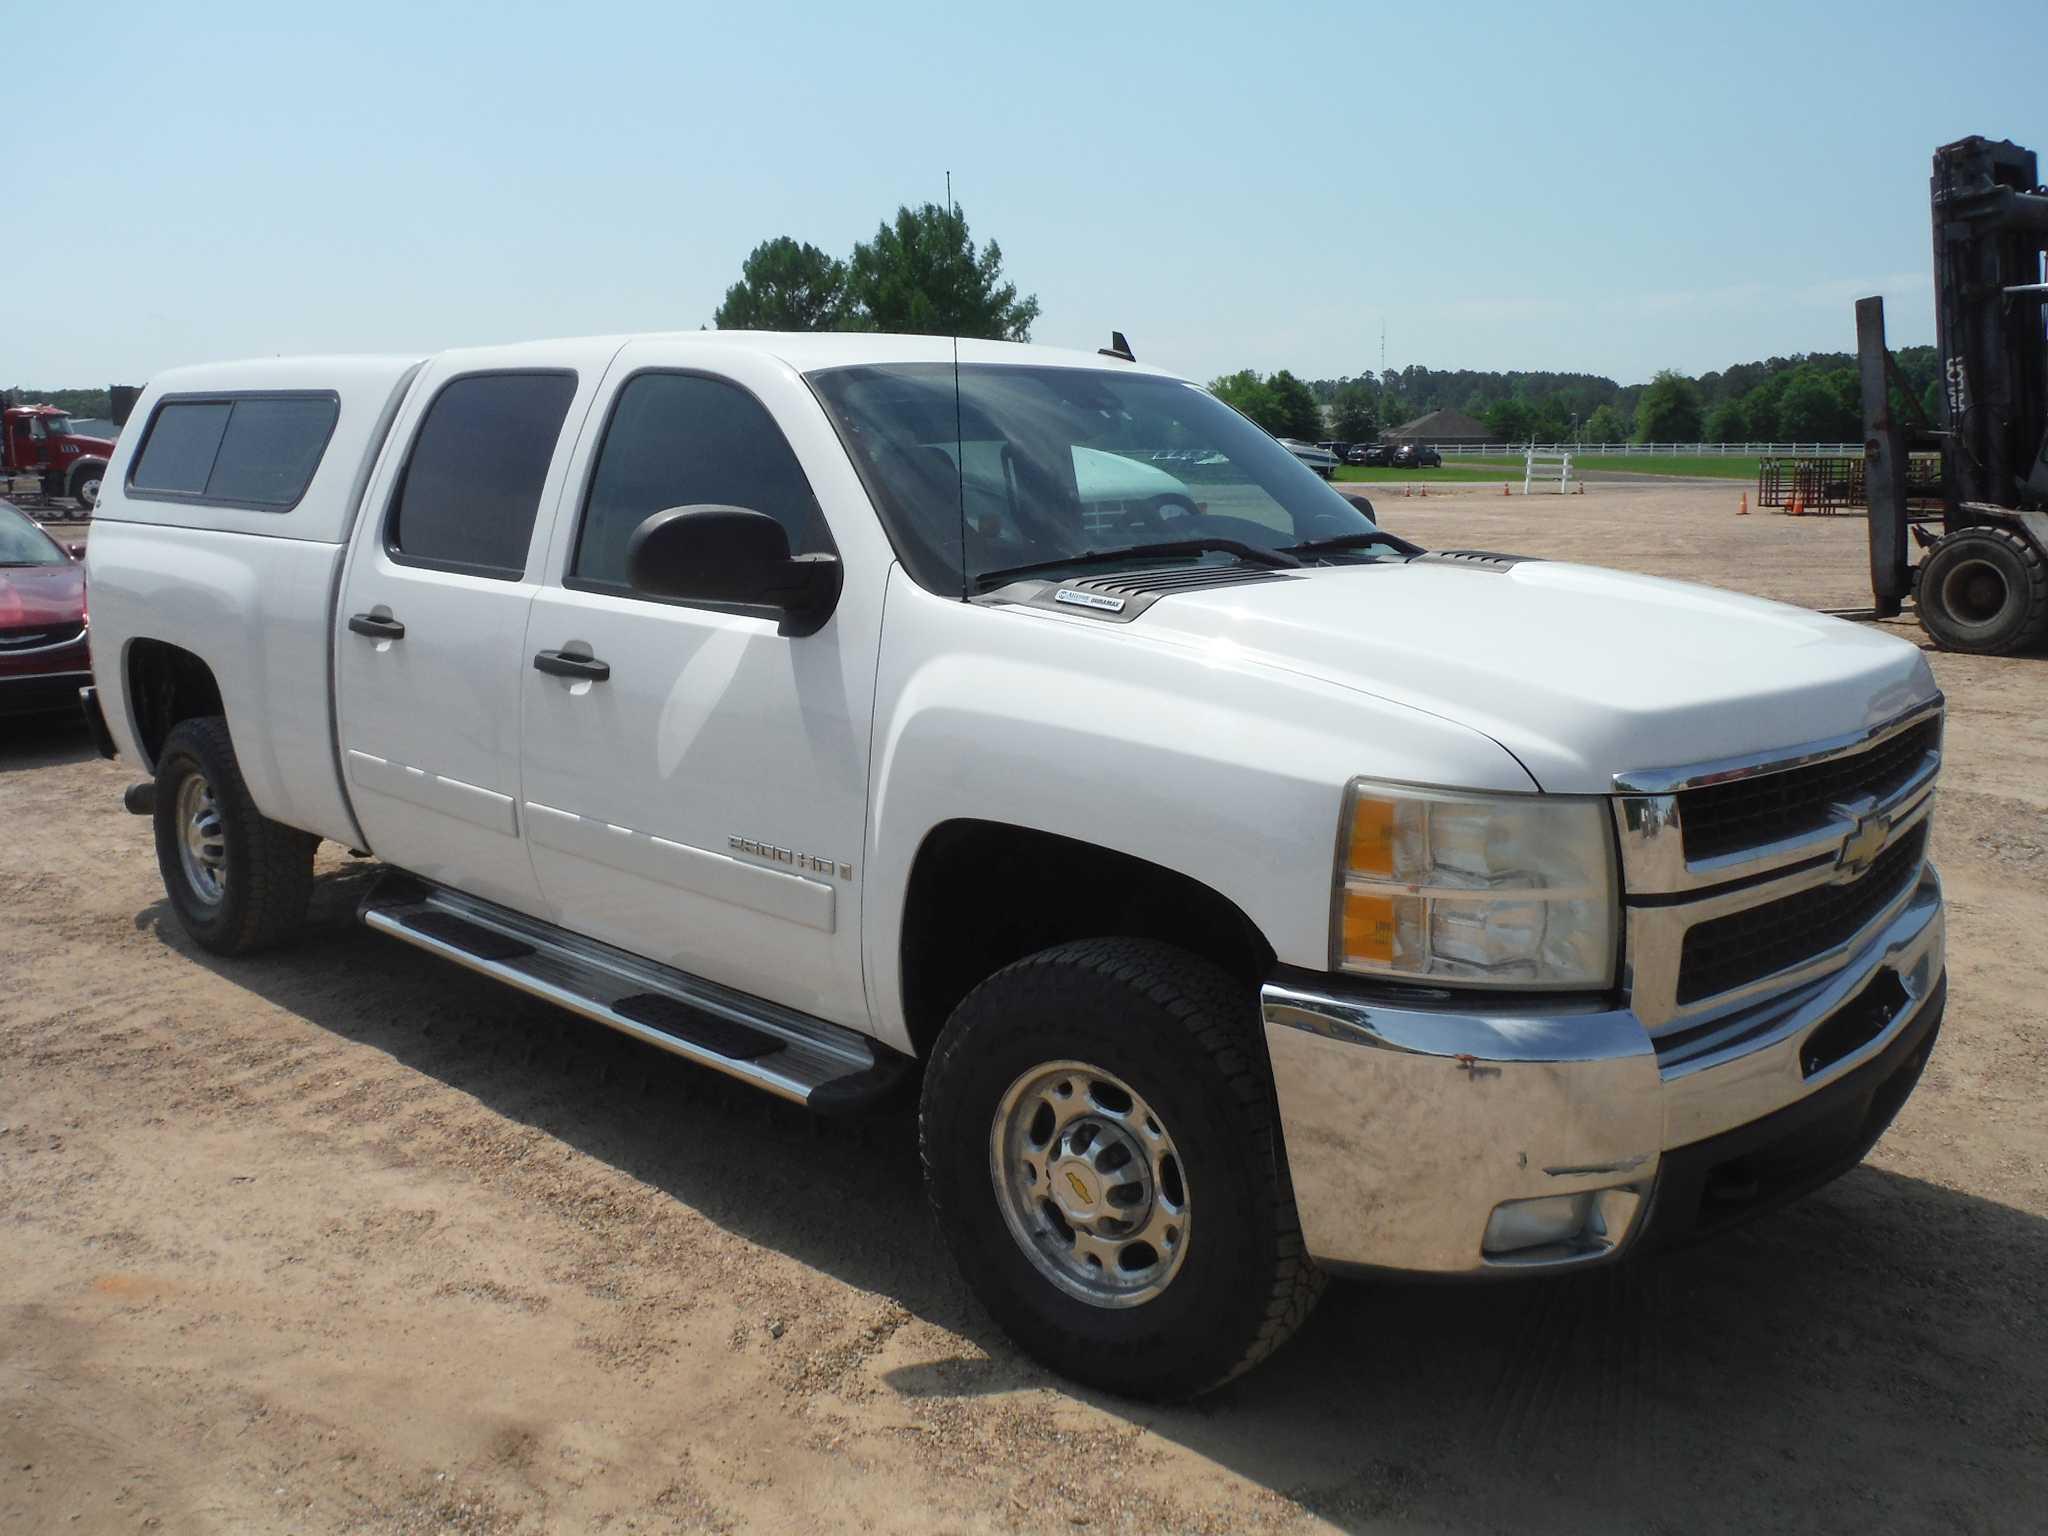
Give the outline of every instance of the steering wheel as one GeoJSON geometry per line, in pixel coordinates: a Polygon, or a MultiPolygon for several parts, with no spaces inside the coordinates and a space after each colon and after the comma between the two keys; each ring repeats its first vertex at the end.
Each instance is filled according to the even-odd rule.
{"type": "Polygon", "coordinates": [[[1150,497],[1135,511],[1127,511],[1121,526],[1129,530],[1142,530],[1163,527],[1164,523],[1184,517],[1193,518],[1200,516],[1200,510],[1189,496],[1177,492],[1167,492],[1150,497]]]}

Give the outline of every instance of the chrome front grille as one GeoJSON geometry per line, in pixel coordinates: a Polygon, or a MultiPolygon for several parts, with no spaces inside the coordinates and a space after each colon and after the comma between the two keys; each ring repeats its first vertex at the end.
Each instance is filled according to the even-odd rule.
{"type": "Polygon", "coordinates": [[[1938,698],[1860,735],[1764,758],[1618,776],[1616,806],[1626,892],[1624,965],[1633,1009],[1654,1034],[1683,1030],[1772,993],[1814,981],[1847,964],[1909,902],[1923,867],[1940,756],[1942,705],[1938,698]]]}
{"type": "Polygon", "coordinates": [[[1887,801],[1938,757],[1943,723],[1939,715],[1916,723],[1862,750],[1824,758],[1782,771],[1740,776],[1679,792],[1684,852],[1689,860],[1716,858],[1827,826],[1837,807],[1867,795],[1873,802],[1887,801]]]}

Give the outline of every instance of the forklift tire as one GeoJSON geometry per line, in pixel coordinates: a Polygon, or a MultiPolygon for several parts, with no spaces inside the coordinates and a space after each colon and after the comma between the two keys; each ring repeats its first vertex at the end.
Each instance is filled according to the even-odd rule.
{"type": "Polygon", "coordinates": [[[1977,526],[1956,531],[1939,540],[1917,571],[1916,600],[1922,625],[1942,649],[1971,654],[2003,655],[2034,647],[2048,636],[2048,564],[2031,541],[2018,531],[1996,526],[1977,526]]]}

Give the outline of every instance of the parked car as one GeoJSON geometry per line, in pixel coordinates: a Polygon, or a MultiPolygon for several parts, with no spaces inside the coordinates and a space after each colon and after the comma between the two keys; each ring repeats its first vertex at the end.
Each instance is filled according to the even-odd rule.
{"type": "Polygon", "coordinates": [[[1349,464],[1361,466],[1384,467],[1389,466],[1391,459],[1391,450],[1384,444],[1374,443],[1353,445],[1346,457],[1349,464]]]}
{"type": "Polygon", "coordinates": [[[1391,461],[1393,466],[1406,468],[1429,467],[1440,467],[1442,463],[1441,453],[1433,446],[1404,443],[1395,448],[1391,461]]]}
{"type": "Polygon", "coordinates": [[[0,716],[78,710],[80,690],[91,683],[85,579],[82,545],[63,546],[13,504],[0,500],[0,716]]]}
{"type": "Polygon", "coordinates": [[[1298,460],[1309,467],[1326,480],[1332,478],[1340,462],[1336,456],[1324,448],[1300,440],[1281,438],[1280,443],[1298,460]]]}
{"type": "Polygon", "coordinates": [[[851,1114],[916,1091],[926,1192],[964,1275],[1021,1346],[1069,1376],[1121,1393],[1188,1394],[1223,1382],[1273,1351],[1308,1313],[1327,1269],[1502,1277],[1576,1270],[1728,1226],[1854,1166],[1911,1094],[1945,1006],[1942,889],[1927,859],[1943,700],[1916,645],[1820,614],[1629,574],[1415,545],[1384,529],[1238,412],[1157,368],[1072,351],[937,337],[715,332],[537,343],[418,357],[274,359],[173,371],[150,383],[113,455],[90,546],[96,707],[150,817],[169,910],[201,949],[239,955],[287,939],[306,912],[319,840],[374,854],[387,871],[359,908],[367,927],[822,1114],[851,1114]]]}
{"type": "Polygon", "coordinates": [[[1316,446],[1331,454],[1340,463],[1345,462],[1352,444],[1342,441],[1319,441],[1316,446]]]}

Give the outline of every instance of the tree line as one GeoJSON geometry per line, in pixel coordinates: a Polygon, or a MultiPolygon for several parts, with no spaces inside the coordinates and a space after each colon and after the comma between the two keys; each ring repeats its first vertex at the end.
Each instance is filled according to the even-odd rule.
{"type": "MultiPolygon", "coordinates": [[[[1661,371],[1647,384],[1623,385],[1607,377],[1580,373],[1435,370],[1422,366],[1306,382],[1335,438],[1364,441],[1438,409],[1456,409],[1478,420],[1499,442],[1635,442],[1856,441],[1863,437],[1860,380],[1856,359],[1849,353],[1807,353],[1743,363],[1695,377],[1673,370],[1661,371]]],[[[1940,394],[1935,351],[1925,346],[1899,349],[1894,355],[1911,401],[1932,422],[1939,420],[1940,394]]],[[[1259,376],[1239,373],[1214,381],[1219,394],[1225,384],[1259,376]]],[[[1894,389],[1894,408],[1912,414],[1906,398],[1894,389]]]]}
{"type": "Polygon", "coordinates": [[[51,405],[80,418],[105,419],[111,416],[111,392],[105,388],[77,388],[41,390],[20,386],[0,389],[0,406],[33,405],[51,405]]]}

